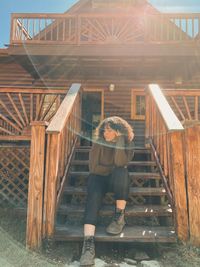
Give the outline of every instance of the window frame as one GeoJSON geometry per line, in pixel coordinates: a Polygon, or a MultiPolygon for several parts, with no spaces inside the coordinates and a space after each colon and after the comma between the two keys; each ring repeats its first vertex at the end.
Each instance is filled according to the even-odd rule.
{"type": "Polygon", "coordinates": [[[144,89],[132,89],[131,92],[131,119],[136,120],[145,120],[145,115],[137,115],[136,112],[136,97],[139,96],[145,96],[145,92],[144,89]]]}
{"type": "Polygon", "coordinates": [[[85,87],[84,89],[83,87],[83,92],[92,92],[90,93],[95,92],[100,92],[101,94],[101,122],[104,118],[104,89],[94,88],[89,88],[85,87]]]}

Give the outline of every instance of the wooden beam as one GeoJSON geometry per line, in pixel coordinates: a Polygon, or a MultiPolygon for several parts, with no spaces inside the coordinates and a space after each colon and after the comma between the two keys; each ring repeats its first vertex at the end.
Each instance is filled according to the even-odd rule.
{"type": "Polygon", "coordinates": [[[179,56],[187,58],[188,57],[192,57],[196,58],[196,54],[200,54],[200,47],[194,42],[188,46],[180,46],[176,44],[144,44],[120,45],[115,45],[115,49],[113,49],[113,44],[109,45],[79,45],[70,45],[62,41],[60,43],[59,41],[53,42],[53,41],[45,44],[37,43],[34,44],[30,43],[25,44],[25,49],[23,45],[13,46],[8,47],[8,53],[11,55],[27,55],[27,53],[30,55],[39,55],[70,56],[77,56],[86,57],[84,56],[92,57],[96,56],[115,57],[113,56],[122,57],[136,57],[143,56],[141,57],[150,56],[150,57],[157,56],[168,56],[172,57],[179,56]]]}
{"type": "Polygon", "coordinates": [[[192,127],[186,128],[185,133],[185,141],[186,147],[185,151],[186,157],[187,177],[188,199],[189,217],[190,239],[191,244],[196,246],[200,246],[200,205],[200,173],[199,169],[200,155],[200,125],[196,125],[192,127]]]}
{"type": "Polygon", "coordinates": [[[169,141],[169,150],[170,155],[169,159],[170,169],[171,181],[173,184],[173,191],[174,203],[175,213],[176,227],[178,238],[183,241],[187,241],[189,237],[188,211],[187,204],[187,197],[185,177],[185,170],[184,147],[183,132],[176,131],[168,133],[169,141]]]}
{"type": "Polygon", "coordinates": [[[57,181],[59,170],[59,155],[61,147],[60,146],[60,134],[55,133],[57,134],[48,134],[47,147],[46,172],[45,177],[45,188],[44,207],[43,228],[43,238],[48,237],[52,237],[53,234],[55,230],[55,216],[57,200],[57,181]]]}
{"type": "Polygon", "coordinates": [[[0,85],[0,93],[25,93],[42,94],[66,94],[66,90],[65,88],[61,89],[60,87],[57,87],[57,89],[54,87],[51,88],[53,89],[49,89],[49,86],[48,89],[45,87],[41,88],[35,87],[31,87],[31,88],[26,86],[24,87],[1,87],[0,85]]]}
{"type": "Polygon", "coordinates": [[[19,136],[11,135],[13,136],[8,136],[0,135],[0,141],[21,141],[25,140],[23,141],[27,140],[31,140],[31,136],[23,135],[19,136]]]}
{"type": "Polygon", "coordinates": [[[27,217],[26,240],[26,247],[32,249],[36,249],[40,248],[42,240],[42,230],[43,208],[43,193],[44,175],[45,153],[45,122],[35,122],[32,126],[31,152],[30,157],[30,167],[29,178],[28,201],[27,217]]]}

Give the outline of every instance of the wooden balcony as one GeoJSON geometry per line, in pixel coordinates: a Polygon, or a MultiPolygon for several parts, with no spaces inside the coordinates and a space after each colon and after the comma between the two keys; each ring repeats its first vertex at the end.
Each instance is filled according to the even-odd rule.
{"type": "Polygon", "coordinates": [[[147,14],[143,15],[117,14],[111,13],[113,14],[83,14],[79,15],[57,14],[13,14],[11,20],[10,45],[23,44],[55,44],[84,45],[91,45],[95,44],[100,45],[112,44],[121,45],[139,44],[143,43],[150,44],[175,44],[179,43],[184,44],[191,44],[200,40],[200,14],[147,14]]]}

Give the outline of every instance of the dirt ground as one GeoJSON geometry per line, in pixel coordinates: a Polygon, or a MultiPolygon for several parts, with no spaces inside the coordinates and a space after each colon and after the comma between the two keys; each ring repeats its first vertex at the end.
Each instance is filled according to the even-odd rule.
{"type": "MultiPolygon", "coordinates": [[[[11,267],[11,266],[26,267],[32,267],[37,266],[41,267],[58,266],[68,266],[70,263],[79,259],[81,248],[81,244],[77,243],[68,243],[64,242],[51,244],[51,243],[44,244],[43,248],[38,253],[25,250],[25,224],[26,226],[25,218],[16,216],[10,209],[5,208],[0,210],[0,266],[11,267]]],[[[196,248],[191,246],[178,243],[179,244],[110,244],[98,243],[96,246],[96,256],[109,264],[112,263],[114,267],[117,263],[121,263],[124,258],[134,259],[135,253],[138,252],[145,252],[151,260],[157,260],[165,267],[200,267],[200,248],[196,248]]]]}

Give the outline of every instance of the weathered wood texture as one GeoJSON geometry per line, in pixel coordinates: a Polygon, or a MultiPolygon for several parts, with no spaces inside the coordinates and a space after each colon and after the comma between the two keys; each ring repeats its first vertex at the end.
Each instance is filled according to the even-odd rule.
{"type": "Polygon", "coordinates": [[[180,122],[169,105],[166,99],[157,85],[149,85],[148,96],[149,103],[147,106],[146,115],[147,113],[146,130],[146,137],[149,137],[152,141],[153,145],[155,146],[156,152],[160,160],[160,163],[167,180],[163,180],[167,193],[170,188],[173,197],[175,213],[175,218],[178,237],[182,240],[188,240],[188,221],[187,198],[186,192],[185,173],[185,169],[183,137],[183,128],[180,122]]]}
{"type": "Polygon", "coordinates": [[[32,135],[31,146],[30,165],[29,180],[28,199],[27,219],[26,240],[26,245],[28,248],[35,249],[39,248],[41,246],[42,236],[42,230],[43,208],[43,197],[44,199],[43,192],[44,179],[45,149],[45,122],[35,122],[32,126],[32,135]]]}
{"type": "Polygon", "coordinates": [[[186,158],[187,178],[188,202],[189,216],[190,236],[190,240],[192,244],[196,246],[200,246],[200,204],[200,173],[199,169],[200,159],[200,125],[196,125],[185,129],[185,152],[186,158]]]}
{"type": "MultiPolygon", "coordinates": [[[[18,65],[13,59],[12,61],[8,55],[5,57],[4,58],[2,63],[0,59],[0,86],[8,87],[21,86],[32,86],[32,83],[33,79],[28,71],[27,71],[21,67],[19,63],[18,65]]],[[[1,92],[1,87],[0,90],[1,92]]]]}
{"type": "Polygon", "coordinates": [[[189,228],[188,217],[187,196],[185,176],[186,176],[185,169],[185,154],[183,138],[183,132],[178,131],[176,132],[172,132],[168,133],[169,141],[169,145],[170,160],[169,162],[171,171],[170,173],[173,191],[174,204],[175,210],[176,225],[176,229],[178,236],[181,240],[187,241],[189,237],[189,228]]]}
{"type": "MultiPolygon", "coordinates": [[[[170,227],[149,227],[145,226],[137,227],[139,226],[131,227],[130,227],[126,226],[123,231],[121,235],[113,235],[111,236],[105,233],[105,228],[103,227],[97,227],[96,236],[96,241],[109,242],[148,242],[155,243],[170,242],[168,243],[177,241],[176,240],[174,229],[170,227]]],[[[55,239],[58,241],[82,241],[83,237],[83,234],[81,237],[80,233],[82,229],[82,226],[81,228],[76,226],[76,227],[72,226],[68,227],[64,227],[58,227],[58,228],[55,234],[55,239]]]]}
{"type": "Polygon", "coordinates": [[[44,218],[43,237],[47,236],[46,235],[46,233],[52,234],[53,230],[54,230],[55,214],[56,210],[57,192],[57,182],[59,175],[59,152],[61,148],[60,139],[60,138],[59,134],[48,135],[47,150],[46,168],[45,181],[45,188],[44,209],[44,218]]]}
{"type": "Polygon", "coordinates": [[[69,90],[68,93],[49,126],[47,129],[48,138],[47,145],[47,158],[46,163],[45,186],[44,213],[44,218],[43,237],[47,236],[48,237],[52,236],[54,232],[55,220],[55,215],[57,206],[66,177],[67,171],[68,173],[69,164],[73,151],[77,136],[80,132],[81,118],[80,110],[81,112],[80,84],[73,84],[69,90]]]}

